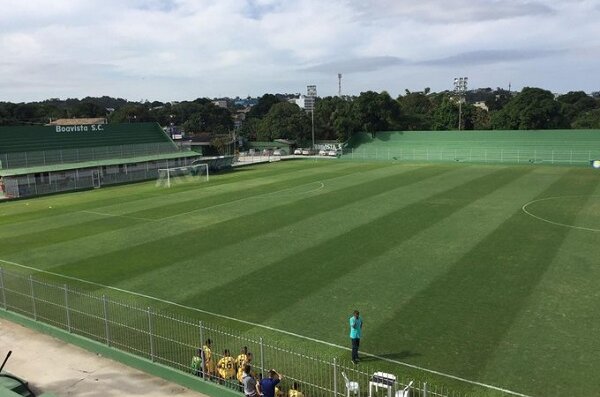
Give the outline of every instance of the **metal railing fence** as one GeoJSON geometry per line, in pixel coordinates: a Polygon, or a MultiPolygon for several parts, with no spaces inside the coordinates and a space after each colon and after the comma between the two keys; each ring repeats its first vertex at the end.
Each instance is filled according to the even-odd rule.
{"type": "MultiPolygon", "coordinates": [[[[285,375],[280,390],[287,391],[296,381],[305,396],[310,397],[376,396],[415,397],[462,397],[474,394],[470,388],[467,392],[455,391],[404,375],[399,377],[399,372],[406,372],[406,368],[398,367],[396,375],[383,380],[374,379],[376,360],[371,363],[366,361],[356,365],[337,357],[311,353],[279,343],[273,343],[230,329],[196,320],[174,313],[168,313],[141,306],[135,302],[118,301],[108,296],[76,289],[64,284],[58,284],[0,268],[0,308],[96,341],[112,347],[184,372],[200,376],[198,381],[215,381],[237,390],[241,387],[236,378],[226,380],[219,377],[218,373],[209,371],[211,366],[203,362],[205,371],[197,372],[191,363],[204,342],[211,339],[212,363],[216,365],[225,349],[229,349],[233,357],[237,356],[244,345],[253,355],[252,366],[255,374],[266,374],[271,367],[285,375]],[[406,387],[408,395],[401,394],[406,387]]],[[[488,389],[482,389],[486,396],[506,396],[520,394],[488,389]]]]}
{"type": "Polygon", "coordinates": [[[350,148],[344,150],[343,157],[358,160],[382,160],[405,161],[442,161],[488,163],[507,163],[526,164],[530,163],[539,164],[586,165],[592,160],[600,159],[600,149],[589,150],[573,149],[561,149],[537,147],[507,148],[494,147],[484,148],[479,147],[471,148],[412,147],[404,148],[350,148]]]}

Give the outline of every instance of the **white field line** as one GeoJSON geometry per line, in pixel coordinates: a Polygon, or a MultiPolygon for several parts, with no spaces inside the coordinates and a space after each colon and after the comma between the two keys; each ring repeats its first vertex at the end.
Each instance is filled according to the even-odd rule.
{"type": "MultiPolygon", "coordinates": [[[[170,216],[164,217],[157,220],[159,221],[168,220],[174,218],[184,215],[187,215],[198,211],[216,208],[219,207],[247,200],[253,200],[267,197],[267,196],[281,193],[296,188],[292,187],[273,192],[265,193],[248,197],[246,197],[224,203],[218,204],[212,206],[200,208],[180,213],[170,216]]],[[[317,188],[312,190],[296,193],[301,194],[316,192],[324,188],[325,186],[323,182],[309,182],[309,183],[301,185],[300,186],[308,185],[318,183],[321,185],[317,188]]]]}
{"type": "Polygon", "coordinates": [[[131,219],[149,221],[154,222],[157,220],[147,218],[124,215],[111,214],[93,211],[86,210],[82,210],[78,212],[109,217],[118,217],[131,219]]]}
{"type": "MultiPolygon", "coordinates": [[[[350,348],[299,334],[256,323],[188,306],[140,293],[98,283],[82,279],[64,275],[16,263],[11,261],[0,259],[0,262],[14,266],[67,279],[87,284],[136,296],[163,303],[177,307],[236,322],[256,327],[261,328],[328,346],[344,350],[350,351],[350,348]]],[[[365,352],[361,351],[362,355],[411,368],[439,376],[498,391],[515,396],[524,397],[532,397],[524,394],[499,387],[467,379],[453,375],[421,367],[415,365],[365,352]]]]}
{"type": "MultiPolygon", "coordinates": [[[[600,232],[600,229],[591,228],[572,225],[555,222],[545,218],[536,215],[528,211],[527,208],[530,205],[537,202],[566,198],[570,198],[591,197],[584,195],[576,195],[572,196],[557,196],[544,198],[531,201],[527,203],[522,206],[522,211],[528,215],[532,217],[547,223],[559,226],[580,230],[596,232],[600,232]]],[[[596,196],[590,196],[593,197],[598,197],[596,196]]]]}
{"type": "MultiPolygon", "coordinates": [[[[292,187],[272,192],[243,198],[207,207],[203,207],[161,218],[155,219],[114,214],[85,210],[77,211],[79,212],[92,214],[109,217],[119,217],[153,222],[157,222],[172,219],[184,215],[186,215],[203,210],[207,210],[219,207],[246,200],[265,198],[272,195],[277,195],[289,190],[296,188],[297,187],[292,187]]],[[[317,192],[323,189],[325,186],[323,182],[311,182],[299,186],[308,185],[318,183],[321,185],[314,189],[293,194],[293,195],[311,193],[317,192]]],[[[284,197],[288,196],[292,196],[292,194],[287,195],[283,195],[284,197]]]]}

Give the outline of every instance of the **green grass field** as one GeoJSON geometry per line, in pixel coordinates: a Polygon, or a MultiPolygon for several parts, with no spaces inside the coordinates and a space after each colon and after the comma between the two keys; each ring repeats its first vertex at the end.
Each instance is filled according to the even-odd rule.
{"type": "MultiPolygon", "coordinates": [[[[365,321],[362,351],[534,396],[596,395],[600,387],[600,337],[600,288],[600,172],[586,168],[487,165],[363,163],[333,160],[282,162],[243,168],[233,172],[214,175],[208,183],[184,182],[169,189],[156,187],[152,182],[19,201],[0,203],[0,259],[68,276],[141,293],[341,345],[348,346],[347,319],[355,307],[360,309],[365,321]]],[[[205,317],[243,332],[268,332],[245,324],[205,317]]],[[[0,266],[13,271],[29,271],[1,261],[0,266]]],[[[293,338],[272,335],[292,343],[293,338]]]]}

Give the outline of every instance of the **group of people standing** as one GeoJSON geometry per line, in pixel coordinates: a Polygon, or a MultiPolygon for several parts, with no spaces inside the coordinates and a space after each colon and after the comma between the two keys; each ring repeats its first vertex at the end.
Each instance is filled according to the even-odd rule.
{"type": "MultiPolygon", "coordinates": [[[[253,354],[248,351],[247,347],[243,347],[237,357],[232,357],[229,350],[225,349],[222,356],[215,364],[212,353],[212,340],[208,338],[192,359],[191,367],[194,374],[209,379],[221,382],[228,383],[237,378],[237,385],[244,393],[246,397],[285,397],[279,386],[283,376],[273,369],[269,370],[268,377],[263,378],[261,374],[256,375],[252,368],[253,354]]],[[[350,337],[352,344],[352,362],[358,365],[359,359],[358,351],[362,334],[363,321],[357,309],[349,319],[350,337]]],[[[298,383],[294,382],[292,387],[288,392],[288,397],[305,397],[299,389],[298,383]]]]}
{"type": "MultiPolygon", "coordinates": [[[[269,370],[268,377],[263,378],[262,373],[257,374],[253,371],[252,366],[253,354],[248,351],[247,347],[243,347],[237,357],[232,357],[228,349],[224,350],[223,355],[215,364],[212,353],[212,343],[211,339],[207,339],[202,347],[192,359],[191,367],[194,374],[208,379],[230,384],[236,378],[238,387],[243,391],[246,397],[285,397],[283,392],[279,386],[283,376],[274,369],[269,370]]],[[[304,397],[304,395],[299,389],[298,383],[294,382],[286,397],[304,397]]]]}

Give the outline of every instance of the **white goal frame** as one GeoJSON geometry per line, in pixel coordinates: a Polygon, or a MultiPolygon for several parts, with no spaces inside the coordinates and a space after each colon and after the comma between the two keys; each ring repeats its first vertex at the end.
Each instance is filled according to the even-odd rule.
{"type": "Polygon", "coordinates": [[[194,169],[205,170],[206,174],[206,182],[210,181],[209,180],[209,167],[208,163],[198,163],[190,165],[176,167],[164,168],[159,168],[158,171],[157,186],[161,185],[161,176],[166,172],[166,187],[171,187],[171,182],[173,178],[185,177],[186,178],[194,178],[197,176],[200,180],[201,176],[199,175],[194,175],[191,172],[186,175],[171,176],[172,173],[178,173],[182,171],[189,171],[194,169]]]}

